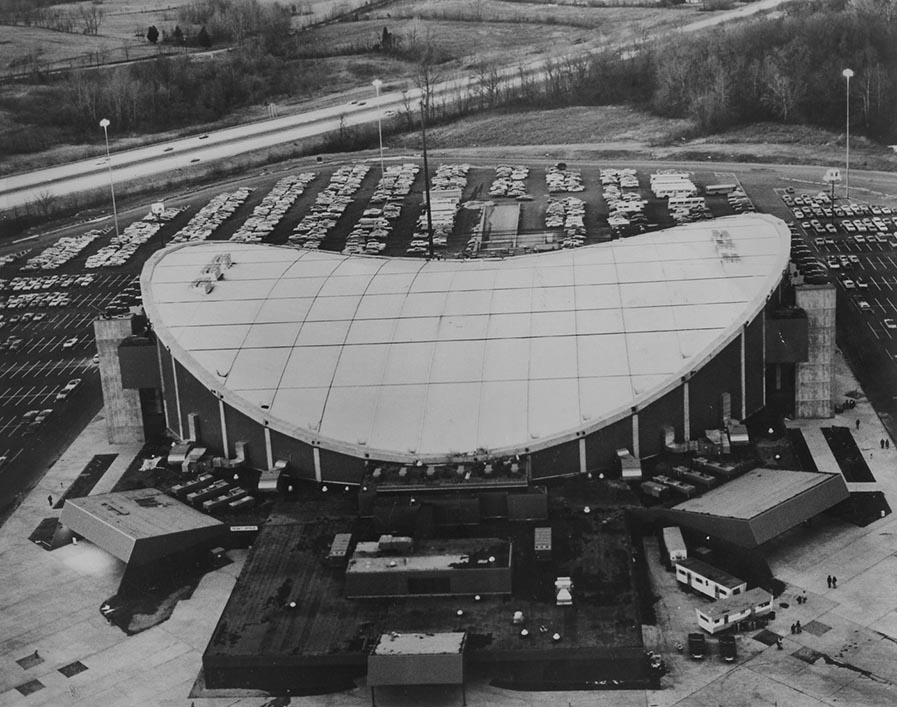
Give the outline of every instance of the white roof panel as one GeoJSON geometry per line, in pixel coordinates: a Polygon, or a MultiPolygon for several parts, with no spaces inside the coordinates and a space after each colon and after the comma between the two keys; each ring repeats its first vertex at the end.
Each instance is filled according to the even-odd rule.
{"type": "Polygon", "coordinates": [[[519,430],[528,428],[527,411],[528,384],[526,380],[509,380],[503,381],[487,382],[483,384],[478,419],[481,421],[477,443],[477,448],[499,448],[512,446],[519,443],[519,430]]]}
{"type": "Polygon", "coordinates": [[[331,385],[341,351],[339,346],[306,346],[292,349],[292,353],[285,366],[281,383],[281,388],[295,388],[320,387],[326,389],[331,385]]]}
{"type": "Polygon", "coordinates": [[[284,368],[291,352],[290,348],[272,348],[270,349],[241,349],[236,357],[227,377],[226,387],[231,390],[251,390],[255,388],[276,388],[280,386],[284,368]]]}
{"type": "Polygon", "coordinates": [[[404,384],[384,385],[379,388],[379,397],[376,410],[372,418],[372,428],[370,433],[369,446],[379,449],[417,449],[420,430],[424,421],[420,418],[420,410],[424,409],[429,386],[423,384],[412,385],[404,384]]]}
{"type": "Polygon", "coordinates": [[[770,216],[752,215],[720,219],[582,248],[494,260],[442,260],[392,259],[253,244],[206,242],[174,245],[151,256],[141,275],[145,306],[159,339],[194,376],[233,406],[282,433],[358,455],[407,460],[428,456],[435,461],[481,448],[507,452],[544,447],[600,427],[663,394],[685,374],[699,368],[761,310],[787,264],[791,237],[784,223],[770,216]],[[220,253],[231,253],[232,263],[208,295],[192,286],[204,266],[220,253]]]}
{"type": "Polygon", "coordinates": [[[295,321],[275,323],[258,323],[249,327],[245,338],[242,342],[242,346],[246,348],[292,347],[296,340],[301,324],[295,321]]]}

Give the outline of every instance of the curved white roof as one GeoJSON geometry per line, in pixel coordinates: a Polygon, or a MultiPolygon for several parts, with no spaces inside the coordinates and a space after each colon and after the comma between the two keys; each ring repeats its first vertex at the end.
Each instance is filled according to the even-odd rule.
{"type": "Polygon", "coordinates": [[[442,260],[394,259],[231,242],[180,244],[156,253],[146,264],[141,278],[146,309],[160,340],[192,374],[234,407],[284,433],[337,450],[389,460],[436,459],[485,449],[494,454],[542,448],[609,424],[678,385],[682,375],[695,370],[724,347],[759,312],[787,266],[791,237],[783,221],[767,215],[745,215],[685,226],[587,247],[497,260],[442,260]],[[208,294],[192,286],[206,264],[226,252],[234,262],[208,294]]]}

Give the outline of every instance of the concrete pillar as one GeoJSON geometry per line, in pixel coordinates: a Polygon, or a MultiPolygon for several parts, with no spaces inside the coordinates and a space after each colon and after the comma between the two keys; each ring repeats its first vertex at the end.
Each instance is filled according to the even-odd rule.
{"type": "Polygon", "coordinates": [[[267,469],[273,469],[273,456],[271,438],[270,429],[266,426],[264,430],[266,453],[267,469]]]}
{"type": "Polygon", "coordinates": [[[121,369],[118,354],[118,347],[125,338],[133,334],[133,315],[95,319],[93,323],[96,346],[99,357],[99,371],[103,396],[107,435],[108,441],[113,444],[131,444],[146,442],[145,438],[139,390],[133,389],[124,389],[122,385],[121,369]]]}
{"type": "Polygon", "coordinates": [[[639,427],[638,414],[636,410],[633,408],[632,421],[632,448],[633,456],[640,459],[639,427]]]}
{"type": "Polygon", "coordinates": [[[188,439],[194,442],[199,442],[200,438],[200,421],[199,414],[195,412],[188,413],[187,428],[188,433],[187,438],[188,439]]]}
{"type": "Polygon", "coordinates": [[[762,360],[762,366],[761,370],[763,374],[762,391],[762,405],[766,407],[766,372],[767,368],[766,355],[766,310],[764,309],[761,315],[761,338],[762,360]]]}
{"type": "Polygon", "coordinates": [[[174,383],[175,395],[175,399],[178,416],[178,432],[179,436],[182,440],[185,439],[185,430],[183,421],[183,417],[179,392],[179,387],[177,374],[175,356],[170,356],[172,364],[172,372],[174,383]]]}
{"type": "Polygon", "coordinates": [[[222,399],[220,397],[218,400],[221,434],[223,450],[222,450],[224,458],[230,458],[228,437],[227,434],[227,429],[225,415],[225,407],[222,399]]]}
{"type": "Polygon", "coordinates": [[[586,449],[585,438],[581,437],[579,440],[579,453],[580,473],[584,474],[587,473],[587,462],[586,449]]]}
{"type": "Polygon", "coordinates": [[[740,420],[743,421],[746,417],[746,360],[745,355],[746,333],[746,329],[742,328],[739,339],[740,339],[740,398],[741,402],[740,407],[740,420]]]}
{"type": "Polygon", "coordinates": [[[166,402],[166,390],[164,372],[161,351],[161,344],[158,342],[156,347],[159,367],[159,377],[161,389],[161,406],[164,417],[166,429],[171,429],[171,422],[168,413],[168,408],[166,402]]]}
{"type": "Polygon", "coordinates": [[[796,304],[806,312],[808,323],[808,361],[796,363],[795,402],[795,417],[800,418],[829,418],[833,416],[832,403],[833,362],[835,343],[836,289],[832,284],[824,285],[803,285],[795,288],[796,304]]]}

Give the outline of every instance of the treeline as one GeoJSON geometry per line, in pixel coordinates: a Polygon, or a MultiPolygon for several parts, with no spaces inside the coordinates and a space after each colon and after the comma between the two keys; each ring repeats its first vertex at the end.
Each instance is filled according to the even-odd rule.
{"type": "MultiPolygon", "coordinates": [[[[598,55],[587,59],[568,59],[550,64],[542,90],[522,96],[523,100],[549,105],[635,103],[661,116],[692,119],[700,133],[710,133],[741,124],[764,121],[810,124],[838,131],[844,128],[846,84],[841,72],[847,67],[855,71],[850,87],[851,124],[875,140],[888,143],[897,140],[897,4],[897,0],[827,0],[822,3],[804,3],[788,6],[786,14],[698,36],[667,37],[635,53],[598,55]]],[[[508,92],[518,101],[521,97],[516,89],[508,92]]]]}
{"type": "Polygon", "coordinates": [[[8,24],[29,26],[61,32],[91,35],[97,35],[105,15],[104,10],[97,5],[80,5],[70,8],[60,6],[55,3],[51,6],[46,6],[40,3],[33,3],[10,3],[7,7],[0,9],[0,22],[8,24]]]}
{"type": "Polygon", "coordinates": [[[121,136],[128,133],[151,133],[214,122],[241,108],[265,103],[273,96],[308,93],[321,88],[328,79],[326,66],[306,66],[304,71],[288,66],[283,59],[254,50],[232,51],[212,61],[193,61],[187,56],[157,59],[124,67],[90,72],[74,72],[64,78],[54,77],[49,84],[6,102],[0,109],[13,109],[21,129],[0,131],[0,153],[19,154],[42,150],[62,142],[96,142],[100,135],[97,125],[101,117],[112,121],[114,135],[121,136]]]}

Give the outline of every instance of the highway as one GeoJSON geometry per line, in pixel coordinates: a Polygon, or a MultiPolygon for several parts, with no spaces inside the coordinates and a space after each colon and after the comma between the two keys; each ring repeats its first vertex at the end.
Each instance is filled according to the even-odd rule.
{"type": "MultiPolygon", "coordinates": [[[[357,103],[345,104],[215,131],[202,135],[111,154],[111,163],[116,183],[128,182],[183,169],[200,162],[211,163],[249,152],[301,139],[321,137],[338,129],[342,117],[346,126],[370,124],[390,111],[403,112],[406,101],[416,108],[422,97],[421,89],[411,88],[406,92],[392,92],[357,103]]],[[[106,187],[110,182],[106,158],[92,158],[32,172],[0,178],[0,211],[26,205],[44,195],[64,196],[106,187]]],[[[677,27],[678,32],[698,31],[770,10],[790,0],[762,0],[733,10],[714,13],[705,18],[677,27]]],[[[476,88],[473,77],[459,76],[434,85],[431,99],[449,99],[476,88]]],[[[548,59],[543,57],[528,64],[522,71],[526,76],[538,80],[543,77],[548,59]]],[[[502,71],[506,85],[513,86],[521,80],[521,67],[511,66],[502,71]]],[[[596,46],[579,45],[571,54],[591,53],[598,50],[596,46]]],[[[604,45],[599,49],[620,51],[632,48],[619,42],[614,45],[604,45]]]]}

